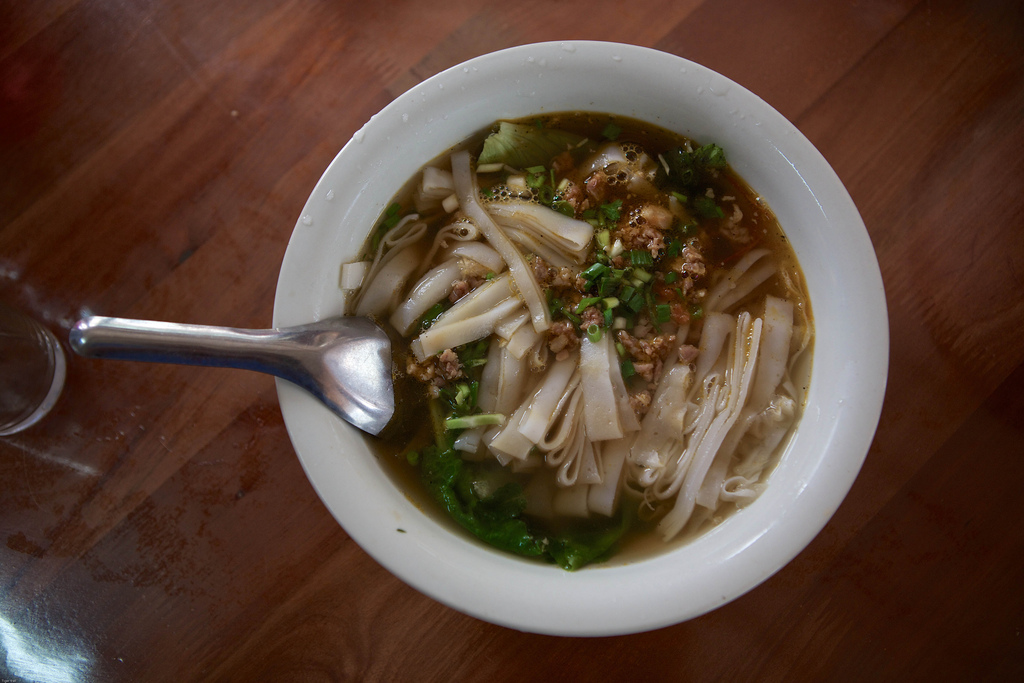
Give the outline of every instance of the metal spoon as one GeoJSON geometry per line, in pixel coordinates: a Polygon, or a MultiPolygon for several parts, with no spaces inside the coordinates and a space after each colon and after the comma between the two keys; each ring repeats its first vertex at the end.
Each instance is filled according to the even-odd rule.
{"type": "Polygon", "coordinates": [[[93,316],[80,320],[70,331],[70,345],[77,354],[87,357],[245,369],[273,375],[289,381],[305,389],[338,415],[356,427],[373,435],[379,435],[397,412],[390,338],[383,328],[369,319],[357,317],[337,317],[310,324],[282,329],[252,330],[93,316]]]}

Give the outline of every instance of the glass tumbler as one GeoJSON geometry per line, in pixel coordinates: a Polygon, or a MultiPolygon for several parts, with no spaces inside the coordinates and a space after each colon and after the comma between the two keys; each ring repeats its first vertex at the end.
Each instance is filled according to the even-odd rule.
{"type": "Polygon", "coordinates": [[[66,362],[62,348],[53,334],[27,315],[0,302],[0,436],[10,435],[28,428],[44,417],[57,401],[65,380],[66,362]]]}

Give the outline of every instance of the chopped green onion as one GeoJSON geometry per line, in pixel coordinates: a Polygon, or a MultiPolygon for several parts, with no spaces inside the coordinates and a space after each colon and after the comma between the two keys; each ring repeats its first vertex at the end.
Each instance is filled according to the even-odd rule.
{"type": "Polygon", "coordinates": [[[698,319],[702,318],[704,314],[703,310],[701,306],[696,306],[696,305],[691,308],[691,318],[698,319]]]}
{"type": "Polygon", "coordinates": [[[533,174],[540,174],[545,172],[546,170],[544,166],[538,165],[539,166],[534,166],[524,169],[526,172],[533,174]]]}
{"type": "Polygon", "coordinates": [[[587,308],[597,303],[601,300],[600,297],[588,297],[582,299],[576,307],[575,310],[576,313],[580,313],[587,308]]]}
{"type": "Polygon", "coordinates": [[[446,430],[465,429],[469,429],[482,426],[503,425],[505,421],[505,415],[498,413],[491,413],[487,414],[480,414],[461,417],[453,417],[445,420],[444,425],[446,430]]]}
{"type": "Polygon", "coordinates": [[[699,230],[699,224],[691,221],[691,222],[684,224],[680,229],[681,233],[686,237],[692,237],[696,235],[699,230]]]}
{"type": "Polygon", "coordinates": [[[582,272],[581,275],[585,280],[593,280],[608,273],[611,269],[607,266],[599,263],[595,263],[582,272]]]}
{"type": "Polygon", "coordinates": [[[590,325],[586,330],[587,337],[592,343],[596,343],[600,341],[601,337],[601,328],[596,323],[590,325]]]}
{"type": "Polygon", "coordinates": [[[627,321],[625,317],[616,317],[613,322],[612,329],[617,330],[623,330],[627,329],[627,321]]]}
{"type": "MultiPolygon", "coordinates": [[[[615,342],[615,346],[618,356],[626,356],[626,351],[624,345],[620,342],[615,342]]],[[[624,319],[623,320],[624,323],[624,319]]]]}
{"type": "Polygon", "coordinates": [[[664,282],[668,284],[674,283],[678,279],[678,274],[674,271],[667,271],[664,276],[664,282]]]}
{"type": "Polygon", "coordinates": [[[470,397],[470,390],[468,384],[462,383],[457,386],[457,392],[455,398],[455,403],[460,406],[465,404],[466,400],[470,397]]]}
{"type": "Polygon", "coordinates": [[[682,244],[680,240],[676,239],[672,239],[667,246],[665,254],[670,257],[678,256],[681,252],[682,248],[682,244]]]}
{"type": "Polygon", "coordinates": [[[683,203],[687,203],[687,196],[675,191],[672,191],[672,195],[680,202],[683,203]]]}
{"type": "Polygon", "coordinates": [[[620,292],[620,300],[625,301],[628,303],[632,298],[637,289],[631,286],[627,286],[620,292]]]}
{"type": "Polygon", "coordinates": [[[565,200],[558,200],[552,204],[552,208],[556,211],[568,217],[572,218],[575,214],[575,210],[572,204],[565,200]]]}
{"type": "Polygon", "coordinates": [[[609,140],[616,140],[622,131],[622,128],[611,122],[606,125],[602,131],[602,136],[609,140]]]}
{"type": "Polygon", "coordinates": [[[655,314],[656,322],[661,323],[667,323],[671,318],[671,310],[669,304],[658,304],[655,308],[655,314]]]}
{"type": "Polygon", "coordinates": [[[607,297],[615,293],[619,283],[612,277],[601,278],[598,284],[598,295],[602,297],[607,297]]]}
{"type": "Polygon", "coordinates": [[[606,229],[602,229],[596,234],[595,238],[599,246],[603,248],[607,248],[610,244],[610,231],[606,229]]]}
{"type": "Polygon", "coordinates": [[[627,379],[632,376],[636,374],[635,369],[631,360],[626,359],[621,362],[621,370],[623,379],[627,379]]]}
{"type": "Polygon", "coordinates": [[[415,450],[411,450],[406,455],[406,460],[410,465],[415,466],[419,464],[420,458],[420,453],[415,450]]]}
{"type": "Polygon", "coordinates": [[[641,268],[635,268],[632,273],[635,278],[640,280],[645,283],[650,282],[653,277],[650,273],[645,270],[641,268]]]}
{"type": "Polygon", "coordinates": [[[628,252],[632,265],[637,266],[649,266],[653,265],[653,258],[649,252],[645,250],[632,250],[628,252]]]}
{"type": "Polygon", "coordinates": [[[613,312],[611,308],[607,308],[603,313],[604,323],[605,327],[610,328],[614,321],[614,317],[613,312]]]}
{"type": "Polygon", "coordinates": [[[496,276],[497,275],[493,272],[488,272],[485,276],[486,281],[487,280],[493,280],[496,276]]]}
{"type": "Polygon", "coordinates": [[[613,297],[603,298],[603,302],[608,310],[612,309],[616,307],[620,304],[620,299],[613,297]]]}

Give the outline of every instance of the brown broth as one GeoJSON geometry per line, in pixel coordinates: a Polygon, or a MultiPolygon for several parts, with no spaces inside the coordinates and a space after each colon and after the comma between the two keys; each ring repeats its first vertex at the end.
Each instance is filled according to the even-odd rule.
{"type": "MultiPolygon", "coordinates": [[[[782,229],[769,207],[740,177],[727,167],[707,184],[716,198],[729,197],[728,205],[735,203],[743,214],[743,222],[753,237],[753,244],[739,248],[764,247],[770,249],[779,269],[778,273],[756,289],[749,299],[760,301],[768,294],[790,299],[797,292],[798,317],[811,326],[811,310],[799,265],[782,229]]],[[[654,159],[670,148],[689,145],[696,149],[696,142],[647,123],[624,117],[584,112],[567,112],[534,117],[516,122],[574,131],[592,141],[602,141],[602,132],[610,122],[622,129],[616,141],[637,143],[654,159]]],[[[404,454],[428,446],[433,439],[429,416],[424,415],[407,422],[417,427],[402,430],[399,436],[386,440],[374,440],[374,449],[385,470],[412,503],[435,520],[455,530],[459,526],[440,510],[420,482],[418,468],[408,463],[404,454]]],[[[666,544],[652,531],[657,519],[644,521],[636,520],[619,542],[612,564],[633,562],[683,544],[726,519],[737,510],[735,505],[724,503],[703,519],[692,520],[678,537],[666,544]]],[[[717,219],[698,219],[701,240],[709,268],[725,268],[742,254],[714,229],[717,219]]],[[[806,392],[810,353],[805,353],[805,360],[794,373],[793,381],[806,392]]],[[[613,196],[622,200],[624,212],[650,198],[621,191],[613,196]]],[[[413,178],[393,200],[408,210],[415,184],[413,178]]],[[[768,479],[789,439],[788,434],[774,453],[773,460],[761,475],[761,481],[768,479]]],[[[478,149],[489,130],[476,134],[457,148],[478,149]]],[[[552,533],[559,530],[560,524],[542,520],[534,520],[542,531],[552,533]]],[[[690,343],[697,343],[701,322],[695,319],[691,326],[690,343]]],[[[624,492],[619,505],[636,505],[639,499],[624,492]]],[[[447,168],[450,151],[430,165],[447,168]]],[[[439,216],[431,229],[436,230],[447,223],[447,217],[439,216]]],[[[571,520],[570,526],[586,526],[593,523],[586,520],[571,520]]],[[[525,482],[528,475],[515,475],[516,479],[525,482]]]]}

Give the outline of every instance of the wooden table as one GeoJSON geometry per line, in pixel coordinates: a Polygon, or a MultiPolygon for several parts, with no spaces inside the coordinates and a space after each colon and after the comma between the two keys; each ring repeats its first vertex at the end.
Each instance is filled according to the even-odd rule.
{"type": "Polygon", "coordinates": [[[54,413],[26,433],[1,439],[0,635],[7,662],[0,680],[104,681],[181,680],[1020,680],[1024,669],[1024,341],[1024,15],[1017,1],[957,2],[951,0],[591,2],[346,2],[42,0],[4,3],[0,13],[0,297],[34,314],[64,337],[84,312],[244,327],[269,326],[277,273],[293,224],[319,174],[356,129],[397,94],[441,69],[490,50],[541,40],[599,38],[652,46],[702,63],[751,88],[796,124],[832,163],[861,210],[880,260],[889,305],[891,361],[885,408],[864,468],[844,504],[821,534],[786,568],[747,595],[701,618],[643,635],[601,639],[567,639],[518,633],[464,616],[413,591],[376,564],[336,525],[304,476],[285,432],[272,379],[242,372],[71,359],[67,387],[54,413]]]}

